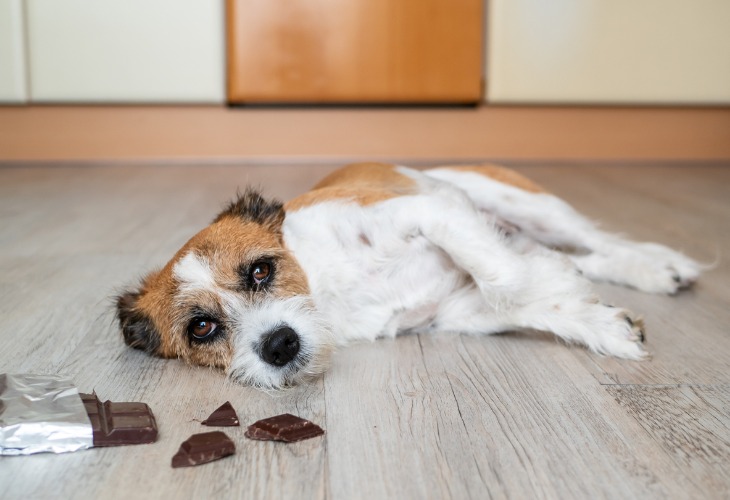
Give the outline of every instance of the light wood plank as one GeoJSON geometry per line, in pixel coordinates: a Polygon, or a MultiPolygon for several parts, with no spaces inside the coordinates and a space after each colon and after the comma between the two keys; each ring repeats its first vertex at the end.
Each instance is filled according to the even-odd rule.
{"type": "Polygon", "coordinates": [[[424,340],[424,357],[429,361],[441,360],[456,395],[469,439],[461,443],[471,447],[477,462],[499,472],[496,483],[491,483],[490,492],[497,488],[497,496],[515,496],[528,498],[664,498],[672,492],[691,491],[694,487],[694,480],[663,455],[639,428],[629,423],[622,412],[617,412],[602,388],[596,385],[588,372],[577,368],[575,359],[581,352],[569,350],[550,335],[512,334],[488,338],[460,337],[456,343],[442,337],[424,340]]]}
{"type": "Polygon", "coordinates": [[[328,421],[328,449],[342,451],[330,454],[328,464],[331,480],[330,491],[332,498],[477,498],[488,489],[494,478],[489,468],[481,469],[470,454],[464,455],[464,426],[451,388],[442,374],[430,372],[421,359],[421,346],[417,336],[409,336],[392,340],[354,346],[340,352],[325,379],[325,402],[331,410],[328,421]]]}
{"type": "Polygon", "coordinates": [[[624,409],[630,414],[679,466],[685,475],[690,476],[697,487],[696,494],[725,498],[730,497],[730,485],[726,479],[727,467],[730,462],[730,431],[727,425],[727,419],[730,414],[730,385],[712,386],[611,386],[606,389],[624,409]]]}
{"type": "Polygon", "coordinates": [[[700,484],[664,454],[658,445],[610,402],[612,398],[594,382],[589,372],[576,368],[574,353],[548,336],[503,335],[488,339],[453,336],[413,337],[356,346],[340,353],[325,380],[329,427],[328,447],[333,450],[347,445],[348,455],[329,462],[335,497],[386,498],[419,497],[452,498],[520,497],[529,498],[663,498],[678,491],[693,492],[700,484]],[[423,357],[416,364],[405,362],[420,351],[423,357]]]}

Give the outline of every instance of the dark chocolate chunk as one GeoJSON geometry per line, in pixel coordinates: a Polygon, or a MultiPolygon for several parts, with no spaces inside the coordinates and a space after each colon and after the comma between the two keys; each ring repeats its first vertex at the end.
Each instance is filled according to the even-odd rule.
{"type": "Polygon", "coordinates": [[[235,446],[225,433],[218,431],[195,434],[182,443],[179,450],[172,458],[172,468],[200,465],[231,455],[235,453],[235,446]]]}
{"type": "Polygon", "coordinates": [[[202,422],[202,425],[213,426],[239,426],[240,424],[238,417],[230,402],[226,402],[213,412],[207,419],[202,422]]]}
{"type": "Polygon", "coordinates": [[[324,434],[324,430],[312,422],[290,414],[284,414],[260,420],[249,426],[245,434],[249,439],[264,440],[274,440],[288,442],[294,442],[318,436],[324,434]]]}
{"type": "Polygon", "coordinates": [[[148,404],[135,402],[122,402],[118,403],[109,401],[101,403],[95,394],[80,394],[93,428],[93,446],[112,446],[151,443],[156,441],[158,433],[156,421],[148,404]]]}

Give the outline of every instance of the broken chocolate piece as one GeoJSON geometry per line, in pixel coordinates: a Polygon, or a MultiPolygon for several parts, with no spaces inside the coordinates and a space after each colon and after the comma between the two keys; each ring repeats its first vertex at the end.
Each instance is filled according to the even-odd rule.
{"type": "Polygon", "coordinates": [[[240,424],[237,415],[230,402],[226,402],[213,412],[207,419],[202,422],[202,425],[213,426],[239,426],[240,424]]]}
{"type": "Polygon", "coordinates": [[[93,431],[93,446],[113,446],[151,443],[156,441],[158,433],[156,421],[148,404],[135,402],[122,402],[118,403],[109,401],[101,403],[96,394],[86,394],[80,393],[81,398],[92,425],[93,431]]]}
{"type": "Polygon", "coordinates": [[[200,465],[231,455],[235,453],[235,446],[225,433],[218,431],[195,434],[182,443],[179,450],[172,458],[172,468],[200,465]]]}
{"type": "Polygon", "coordinates": [[[278,416],[272,417],[258,421],[248,427],[245,436],[251,439],[262,440],[274,440],[288,442],[294,442],[322,435],[324,431],[321,427],[309,421],[290,414],[283,414],[278,416]]]}

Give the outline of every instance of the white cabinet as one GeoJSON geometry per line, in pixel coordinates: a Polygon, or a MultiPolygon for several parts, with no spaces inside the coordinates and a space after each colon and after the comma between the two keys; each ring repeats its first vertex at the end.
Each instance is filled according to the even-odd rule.
{"type": "Polygon", "coordinates": [[[490,0],[489,20],[487,101],[498,103],[589,103],[706,104],[730,103],[730,0],[490,0]]]}
{"type": "Polygon", "coordinates": [[[33,102],[219,103],[225,100],[224,13],[223,0],[26,0],[30,74],[30,93],[33,102]]]}
{"type": "Polygon", "coordinates": [[[0,0],[0,103],[24,103],[27,99],[24,37],[24,28],[22,6],[22,0],[0,0]]]}

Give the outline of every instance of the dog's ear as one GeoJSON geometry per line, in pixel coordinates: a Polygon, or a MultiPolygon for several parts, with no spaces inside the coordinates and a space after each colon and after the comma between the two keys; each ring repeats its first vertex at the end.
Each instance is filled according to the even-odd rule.
{"type": "Polygon", "coordinates": [[[275,231],[279,231],[284,219],[284,212],[282,203],[277,200],[267,200],[257,191],[249,187],[243,194],[238,193],[237,198],[233,201],[214,219],[214,223],[219,221],[227,217],[238,217],[248,221],[252,221],[275,231]]]}
{"type": "Polygon", "coordinates": [[[132,289],[126,291],[117,297],[117,316],[122,333],[126,344],[134,348],[146,351],[151,354],[157,354],[160,346],[160,336],[155,328],[152,319],[139,306],[139,299],[144,293],[143,289],[136,290],[132,289]]]}

